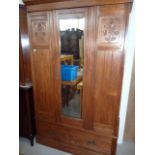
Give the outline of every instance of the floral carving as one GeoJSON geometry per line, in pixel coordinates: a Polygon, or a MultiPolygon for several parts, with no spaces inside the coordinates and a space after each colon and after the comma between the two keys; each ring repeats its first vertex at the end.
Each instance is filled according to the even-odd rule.
{"type": "Polygon", "coordinates": [[[120,17],[104,17],[103,19],[102,17],[101,23],[102,27],[100,27],[100,33],[102,40],[102,42],[109,43],[114,43],[119,42],[120,34],[120,30],[121,22],[120,17]]]}
{"type": "Polygon", "coordinates": [[[34,23],[34,28],[33,26],[34,32],[34,37],[36,41],[45,41],[46,37],[46,22],[38,22],[34,23]]]}
{"type": "Polygon", "coordinates": [[[116,40],[119,36],[119,23],[117,19],[115,18],[111,18],[105,22],[103,31],[104,37],[107,42],[112,42],[116,40]]]}

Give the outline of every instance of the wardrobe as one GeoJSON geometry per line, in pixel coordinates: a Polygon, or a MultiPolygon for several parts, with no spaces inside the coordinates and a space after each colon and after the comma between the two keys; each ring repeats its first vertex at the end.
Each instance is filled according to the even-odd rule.
{"type": "Polygon", "coordinates": [[[30,42],[30,49],[33,90],[35,103],[36,124],[37,132],[36,141],[42,144],[71,153],[81,155],[115,155],[118,135],[120,98],[121,94],[123,72],[125,53],[125,40],[129,16],[132,5],[132,0],[46,0],[23,0],[27,7],[28,27],[30,42]],[[64,29],[66,30],[76,23],[78,24],[74,27],[83,31],[83,57],[77,61],[72,54],[66,54],[62,53],[61,33],[64,29]],[[77,75],[74,80],[63,81],[62,77],[62,65],[66,65],[70,67],[71,61],[73,66],[77,66],[77,75]],[[63,98],[67,97],[67,101],[64,105],[63,98]]]}

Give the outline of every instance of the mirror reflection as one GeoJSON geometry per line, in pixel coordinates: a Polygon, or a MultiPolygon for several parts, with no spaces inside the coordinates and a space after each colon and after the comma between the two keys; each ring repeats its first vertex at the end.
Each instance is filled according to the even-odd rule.
{"type": "Polygon", "coordinates": [[[61,53],[60,57],[61,67],[61,96],[62,112],[64,116],[68,117],[77,118],[81,118],[82,112],[82,100],[83,94],[82,96],[83,88],[83,76],[84,56],[84,31],[85,19],[77,16],[74,18],[63,18],[59,19],[60,36],[61,40],[61,53]]]}

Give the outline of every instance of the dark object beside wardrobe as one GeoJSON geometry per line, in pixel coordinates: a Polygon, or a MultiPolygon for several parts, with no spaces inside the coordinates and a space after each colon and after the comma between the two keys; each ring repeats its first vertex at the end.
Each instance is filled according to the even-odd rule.
{"type": "Polygon", "coordinates": [[[24,0],[25,4],[27,5],[28,25],[30,40],[33,89],[35,102],[35,108],[37,132],[36,140],[40,143],[46,145],[78,155],[115,155],[118,135],[119,117],[119,109],[122,83],[124,60],[125,53],[124,42],[128,25],[128,21],[132,3],[132,0],[58,0],[24,0]],[[84,72],[81,72],[82,77],[79,82],[78,79],[72,82],[68,81],[62,81],[60,75],[61,44],[60,25],[60,19],[73,18],[81,17],[85,19],[84,39],[84,65],[81,65],[84,72]],[[62,112],[63,105],[62,102],[61,85],[70,86],[74,87],[75,89],[79,88],[78,93],[82,91],[80,106],[80,118],[66,117],[62,112]]]}
{"type": "Polygon", "coordinates": [[[19,8],[19,24],[20,22],[19,31],[20,31],[19,34],[19,135],[27,138],[30,139],[30,144],[33,145],[33,140],[35,133],[35,127],[34,112],[34,108],[33,95],[31,77],[30,58],[30,52],[28,35],[27,26],[26,8],[24,5],[20,5],[19,8]]]}

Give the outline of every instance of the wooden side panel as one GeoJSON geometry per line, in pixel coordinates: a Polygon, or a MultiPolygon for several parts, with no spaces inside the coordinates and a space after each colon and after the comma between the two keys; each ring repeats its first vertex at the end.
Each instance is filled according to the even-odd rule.
{"type": "MultiPolygon", "coordinates": [[[[25,75],[24,75],[24,62],[23,62],[23,54],[22,54],[21,37],[19,33],[19,82],[20,84],[24,84],[25,83],[25,75]]],[[[19,32],[20,33],[20,32],[19,32]]]]}
{"type": "MultiPolygon", "coordinates": [[[[20,56],[22,56],[23,70],[24,74],[20,76],[22,78],[21,76],[23,76],[25,77],[21,80],[20,78],[20,84],[29,83],[31,83],[32,82],[31,77],[31,71],[30,54],[29,38],[28,34],[27,19],[26,13],[27,13],[26,7],[21,5],[20,4],[19,10],[20,8],[19,15],[19,20],[20,18],[19,22],[20,36],[20,56]]],[[[22,65],[21,62],[20,60],[20,65],[22,65]]],[[[21,58],[20,59],[21,61],[21,58]]]]}
{"type": "MultiPolygon", "coordinates": [[[[110,125],[114,127],[114,131],[118,125],[119,107],[120,101],[121,87],[123,72],[124,53],[123,49],[124,41],[125,30],[127,18],[128,9],[128,5],[122,4],[112,5],[101,6],[97,7],[97,19],[96,23],[97,33],[97,41],[95,55],[95,63],[94,86],[94,102],[95,106],[94,121],[94,127],[100,126],[102,124],[110,125]]],[[[113,134],[117,135],[116,133],[113,134]]]]}
{"type": "Polygon", "coordinates": [[[50,76],[51,70],[50,61],[51,57],[50,53],[51,51],[50,38],[50,31],[51,31],[49,26],[50,24],[50,16],[49,12],[38,12],[36,13],[32,13],[28,14],[29,33],[31,40],[30,38],[31,46],[31,52],[32,72],[32,77],[34,90],[35,102],[35,106],[37,117],[37,119],[41,119],[48,120],[48,121],[52,118],[48,116],[52,113],[52,99],[51,86],[52,88],[51,81],[51,74],[50,76]]]}

